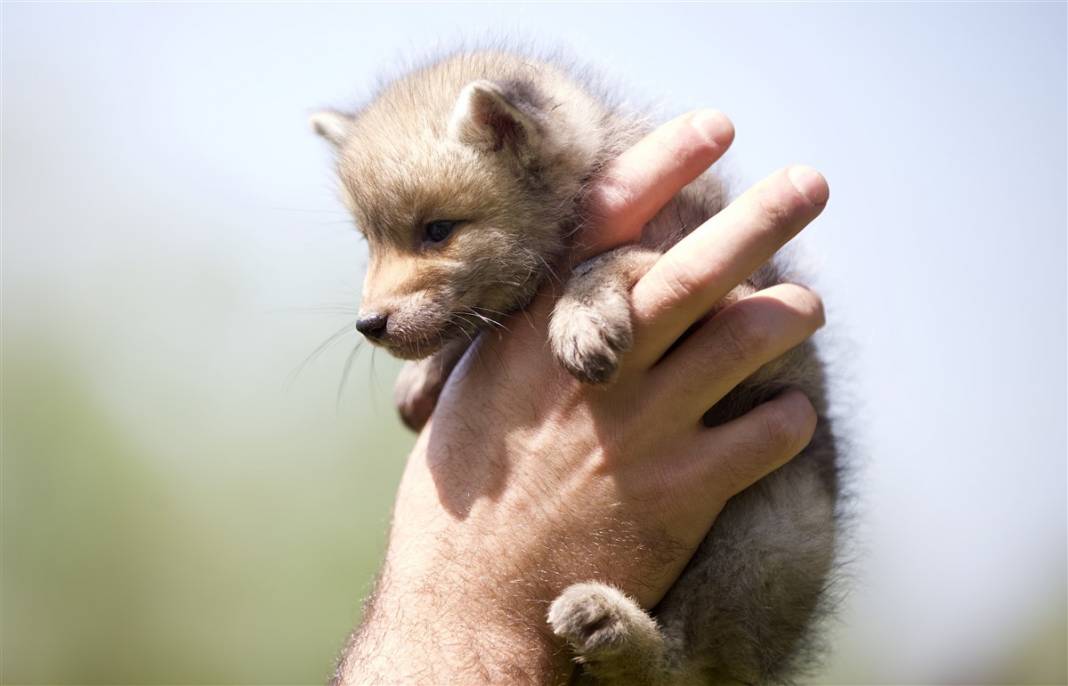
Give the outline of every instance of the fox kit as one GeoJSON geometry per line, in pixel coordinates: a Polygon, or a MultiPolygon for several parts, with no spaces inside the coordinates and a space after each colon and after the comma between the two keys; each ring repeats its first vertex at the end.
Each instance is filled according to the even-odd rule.
{"type": "MultiPolygon", "coordinates": [[[[370,245],[370,260],[357,328],[370,340],[409,362],[398,381],[397,402],[404,421],[416,429],[427,420],[443,382],[475,333],[502,315],[525,307],[569,248],[569,239],[583,222],[583,197],[608,162],[650,129],[642,119],[614,108],[561,66],[506,51],[459,52],[393,81],[358,113],[322,112],[311,119],[315,130],[336,147],[343,196],[370,245]]],[[[791,680],[812,662],[814,625],[824,607],[834,559],[839,489],[836,446],[827,415],[823,365],[808,342],[765,367],[712,408],[704,418],[709,426],[735,418],[788,387],[804,390],[820,416],[815,436],[801,455],[728,502],[683,574],[650,615],[615,588],[591,581],[563,588],[547,614],[553,631],[569,644],[584,669],[580,678],[603,684],[777,683],[791,680]]],[[[724,190],[715,176],[707,173],[690,184],[645,227],[639,241],[589,260],[572,271],[550,321],[550,345],[559,362],[583,383],[608,384],[631,343],[630,288],[660,254],[724,207],[724,190]]],[[[765,288],[782,280],[775,262],[756,271],[735,295],[765,288]]]]}

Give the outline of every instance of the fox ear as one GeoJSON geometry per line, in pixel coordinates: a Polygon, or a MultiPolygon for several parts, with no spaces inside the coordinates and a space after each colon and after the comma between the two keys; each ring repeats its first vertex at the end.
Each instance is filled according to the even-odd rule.
{"type": "Polygon", "coordinates": [[[350,116],[333,110],[324,110],[311,115],[309,121],[314,131],[336,147],[340,147],[349,134],[353,120],[350,116]]]}
{"type": "Polygon", "coordinates": [[[477,80],[465,86],[458,97],[449,121],[448,134],[453,139],[482,151],[495,152],[507,149],[523,157],[527,156],[537,147],[539,132],[534,120],[514,104],[497,84],[486,80],[477,80]]]}

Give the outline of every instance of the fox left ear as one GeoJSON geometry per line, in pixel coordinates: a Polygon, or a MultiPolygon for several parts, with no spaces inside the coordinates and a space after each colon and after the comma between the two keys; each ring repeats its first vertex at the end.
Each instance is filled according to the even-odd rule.
{"type": "Polygon", "coordinates": [[[328,141],[335,147],[340,147],[348,136],[350,132],[353,119],[349,116],[333,110],[324,110],[311,115],[309,121],[314,131],[328,141]]]}
{"type": "Polygon", "coordinates": [[[464,87],[454,107],[448,126],[448,134],[453,139],[486,152],[496,152],[507,149],[523,158],[528,157],[537,147],[539,140],[539,132],[535,121],[512,102],[497,84],[486,80],[477,80],[464,87]]]}

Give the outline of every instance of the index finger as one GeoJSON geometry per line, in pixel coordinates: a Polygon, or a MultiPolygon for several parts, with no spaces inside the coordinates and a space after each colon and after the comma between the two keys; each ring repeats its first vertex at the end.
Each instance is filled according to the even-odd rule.
{"type": "Polygon", "coordinates": [[[757,184],[666,252],[635,285],[631,294],[636,342],[630,361],[642,368],[652,366],[678,338],[736,286],[741,283],[788,241],[821,213],[828,199],[829,191],[825,179],[812,168],[798,165],[784,169],[757,184]]]}
{"type": "Polygon", "coordinates": [[[733,141],[734,129],[728,118],[716,110],[698,110],[678,117],[654,130],[608,165],[587,198],[587,209],[593,220],[579,237],[576,246],[576,262],[620,245],[635,241],[640,235],[642,229],[668,201],[721,157],[733,141]]]}

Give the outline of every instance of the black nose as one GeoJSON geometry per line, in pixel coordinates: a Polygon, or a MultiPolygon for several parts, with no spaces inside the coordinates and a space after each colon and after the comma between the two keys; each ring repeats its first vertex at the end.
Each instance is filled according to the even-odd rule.
{"type": "Polygon", "coordinates": [[[370,339],[380,339],[386,334],[388,315],[374,313],[358,319],[355,326],[358,331],[370,339]]]}

